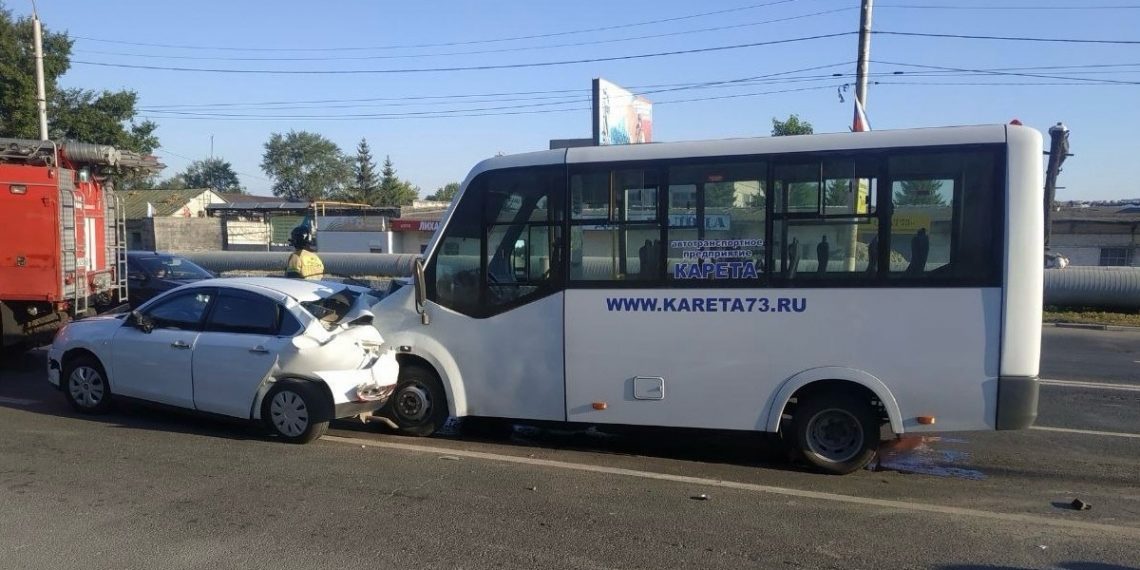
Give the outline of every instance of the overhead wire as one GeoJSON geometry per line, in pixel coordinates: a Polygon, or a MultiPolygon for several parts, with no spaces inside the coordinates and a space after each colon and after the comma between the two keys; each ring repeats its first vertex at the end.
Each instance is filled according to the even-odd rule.
{"type": "Polygon", "coordinates": [[[939,10],[956,10],[960,11],[977,10],[1008,11],[1091,11],[1112,10],[1129,10],[1140,9],[1140,4],[1122,5],[1077,5],[1057,6],[1023,5],[997,5],[979,6],[939,4],[913,4],[881,3],[875,5],[875,8],[924,9],[939,10]]]}
{"type": "Polygon", "coordinates": [[[753,22],[626,37],[546,45],[513,47],[484,50],[443,52],[439,53],[386,55],[349,56],[293,57],[242,57],[167,55],[162,54],[111,52],[95,50],[75,50],[75,53],[158,59],[213,61],[278,61],[289,62],[312,61],[350,61],[396,59],[409,59],[433,57],[479,55],[553,49],[599,45],[722,31],[752,27],[774,23],[791,21],[856,10],[856,7],[845,7],[792,16],[753,22]]]}
{"type": "MultiPolygon", "coordinates": [[[[363,107],[369,105],[324,105],[330,103],[362,103],[381,102],[373,106],[419,106],[437,104],[456,104],[452,99],[466,99],[463,103],[486,103],[565,99],[590,95],[590,88],[578,88],[547,91],[487,94],[469,94],[375,98],[308,100],[304,101],[247,103],[219,103],[156,105],[148,105],[139,108],[149,110],[172,110],[214,108],[253,107],[258,108],[273,107],[267,110],[281,110],[291,108],[280,105],[293,105],[299,108],[342,108],[363,107]],[[508,97],[514,95],[527,95],[531,93],[542,93],[536,96],[508,97]],[[322,104],[312,106],[307,103],[322,104]],[[477,96],[482,99],[470,99],[477,96]]],[[[765,74],[728,79],[694,82],[627,86],[642,95],[648,95],[680,90],[727,87],[807,72],[852,65],[852,62],[839,62],[765,74]]],[[[808,77],[833,77],[837,74],[808,77]]]]}
{"type": "Polygon", "coordinates": [[[681,55],[715,52],[828,39],[855,35],[855,31],[849,31],[765,41],[648,53],[553,61],[422,68],[323,70],[280,70],[258,69],[208,68],[194,68],[129,64],[73,60],[71,64],[119,68],[187,72],[253,74],[268,75],[341,75],[419,73],[440,72],[475,71],[551,67],[578,64],[636,60],[681,55]]]}
{"type": "MultiPolygon", "coordinates": [[[[161,150],[163,154],[177,157],[192,163],[204,160],[202,159],[194,159],[184,155],[175,152],[164,146],[159,146],[157,150],[161,150]]],[[[235,170],[234,173],[240,175],[258,179],[265,181],[270,181],[268,178],[235,170]]]]}
{"type": "Polygon", "coordinates": [[[797,2],[802,0],[774,0],[768,2],[666,18],[637,22],[573,30],[497,38],[449,42],[359,47],[292,48],[242,47],[201,46],[136,42],[79,36],[72,36],[72,38],[88,41],[113,44],[176,49],[188,49],[229,51],[294,52],[353,51],[396,49],[406,49],[485,44],[548,38],[633,28],[738,12],[797,2]]]}
{"type": "MultiPolygon", "coordinates": [[[[404,114],[395,114],[372,116],[315,116],[306,118],[306,120],[359,120],[363,119],[382,120],[395,120],[420,118],[431,119],[465,117],[499,116],[588,111],[591,106],[582,106],[573,108],[557,109],[539,109],[487,112],[475,110],[470,110],[475,112],[467,113],[439,115],[421,115],[411,116],[404,114]]],[[[768,95],[826,89],[833,89],[835,85],[823,85],[719,96],[661,101],[653,104],[657,105],[664,105],[768,95]]],[[[251,121],[268,120],[276,120],[283,117],[231,117],[223,120],[251,121]]],[[[203,116],[185,116],[181,117],[159,117],[163,118],[177,118],[193,120],[217,120],[217,117],[203,116]]]]}
{"type": "Polygon", "coordinates": [[[1140,40],[1121,40],[1041,37],[980,35],[897,31],[887,30],[875,30],[871,34],[880,35],[934,38],[1009,41],[1043,43],[1099,44],[1104,45],[1140,45],[1140,40]]]}
{"type": "MultiPolygon", "coordinates": [[[[233,109],[244,107],[275,111],[284,110],[337,108],[451,105],[458,103],[486,103],[566,100],[588,96],[589,88],[562,89],[503,92],[461,93],[437,95],[413,95],[397,97],[383,97],[232,102],[186,103],[157,104],[141,106],[140,110],[155,111],[233,109]],[[367,106],[361,103],[375,103],[367,106]]],[[[1052,70],[1072,75],[1095,74],[1140,73],[1140,69],[1120,70],[1124,68],[1140,68],[1139,63],[1078,64],[990,68],[971,70],[955,67],[929,67],[927,73],[905,72],[908,77],[931,76],[950,76],[1000,75],[1020,71],[1052,70]]],[[[733,87],[806,72],[817,71],[850,65],[852,62],[839,62],[761,75],[697,82],[632,85],[626,88],[643,95],[703,88],[733,87]]],[[[851,77],[851,74],[832,73],[823,75],[796,76],[793,80],[851,77]]],[[[877,64],[897,66],[914,66],[919,64],[873,60],[877,64]]],[[[1032,74],[1081,82],[1084,78],[1056,75],[1032,74]]],[[[870,77],[884,76],[893,73],[873,72],[870,77]]]]}
{"type": "Polygon", "coordinates": [[[993,70],[978,69],[898,62],[879,60],[871,60],[875,63],[915,68],[961,72],[967,72],[985,75],[1010,76],[1057,80],[1066,80],[1081,81],[1093,83],[1129,85],[1140,85],[1140,81],[1128,81],[1100,78],[1069,77],[1056,75],[993,70]]]}

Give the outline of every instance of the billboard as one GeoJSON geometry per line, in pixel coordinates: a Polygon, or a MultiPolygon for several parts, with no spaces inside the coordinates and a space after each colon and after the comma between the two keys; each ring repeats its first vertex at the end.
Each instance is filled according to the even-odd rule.
{"type": "Polygon", "coordinates": [[[593,82],[593,140],[596,145],[631,144],[652,142],[652,104],[648,99],[634,94],[604,79],[596,78],[593,82]]]}

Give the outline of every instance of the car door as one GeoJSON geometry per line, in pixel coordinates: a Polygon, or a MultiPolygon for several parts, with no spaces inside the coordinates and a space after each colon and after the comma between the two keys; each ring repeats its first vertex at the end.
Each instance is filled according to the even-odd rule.
{"type": "Polygon", "coordinates": [[[155,291],[149,286],[151,279],[140,264],[132,258],[128,258],[128,299],[131,307],[135,309],[155,296],[155,291]]]}
{"type": "Polygon", "coordinates": [[[113,338],[111,382],[113,391],[121,395],[180,407],[193,408],[192,357],[208,309],[216,294],[214,287],[182,291],[163,297],[141,312],[154,325],[150,332],[125,322],[113,338]]]}
{"type": "Polygon", "coordinates": [[[301,327],[278,300],[256,293],[242,290],[221,288],[193,354],[194,404],[197,410],[230,416],[246,418],[251,417],[251,407],[258,387],[276,365],[281,350],[301,327]]]}

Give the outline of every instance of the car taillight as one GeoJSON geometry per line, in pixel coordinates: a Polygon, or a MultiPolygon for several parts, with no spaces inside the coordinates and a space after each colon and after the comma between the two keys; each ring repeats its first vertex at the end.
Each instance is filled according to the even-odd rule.
{"type": "Polygon", "coordinates": [[[396,385],[381,386],[369,383],[370,384],[361,384],[354,389],[354,400],[360,402],[383,401],[392,395],[396,385]]]}

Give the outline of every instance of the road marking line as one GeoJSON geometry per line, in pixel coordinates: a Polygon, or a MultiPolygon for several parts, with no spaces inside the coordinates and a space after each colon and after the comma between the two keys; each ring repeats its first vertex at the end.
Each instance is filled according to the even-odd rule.
{"type": "Polygon", "coordinates": [[[1092,435],[1116,437],[1131,438],[1140,439],[1140,434],[1131,433],[1111,432],[1091,430],[1086,430],[1066,428],[1039,426],[1031,426],[1030,429],[1035,430],[1088,435],[1092,435]]]}
{"type": "Polygon", "coordinates": [[[1031,525],[1039,525],[1120,534],[1134,538],[1140,538],[1140,528],[1129,527],[1025,514],[1003,513],[915,502],[871,498],[698,477],[694,477],[562,461],[513,456],[451,448],[397,443],[358,438],[326,435],[321,439],[333,442],[420,453],[441,454],[506,463],[511,463],[567,470],[596,473],[756,492],[768,494],[901,510],[978,518],[1031,525]]]}
{"type": "Polygon", "coordinates": [[[1043,385],[1076,388],[1080,388],[1123,391],[1133,391],[1140,392],[1140,385],[1130,384],[1121,384],[1102,382],[1044,379],[1039,379],[1039,383],[1043,385]]]}
{"type": "Polygon", "coordinates": [[[37,400],[5,397],[0,397],[0,404],[5,404],[21,406],[26,406],[41,403],[37,400]]]}

